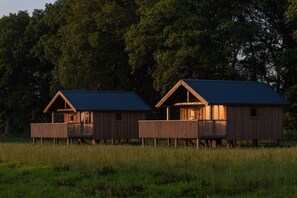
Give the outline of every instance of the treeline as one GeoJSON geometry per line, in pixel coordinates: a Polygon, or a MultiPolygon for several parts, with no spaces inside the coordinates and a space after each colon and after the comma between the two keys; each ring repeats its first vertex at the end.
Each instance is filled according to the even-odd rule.
{"type": "Polygon", "coordinates": [[[0,132],[28,132],[30,122],[41,122],[47,117],[41,112],[56,91],[60,89],[118,90],[137,91],[151,106],[173,85],[181,78],[248,80],[262,81],[272,86],[293,104],[285,113],[287,129],[297,129],[297,47],[295,37],[297,40],[297,2],[293,0],[227,0],[223,1],[205,0],[59,0],[52,4],[47,4],[45,10],[35,10],[31,16],[24,11],[0,18],[0,132]]]}

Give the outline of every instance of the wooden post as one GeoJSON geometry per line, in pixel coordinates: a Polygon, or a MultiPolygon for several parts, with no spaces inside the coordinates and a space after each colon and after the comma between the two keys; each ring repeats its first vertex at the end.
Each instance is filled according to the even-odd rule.
{"type": "Polygon", "coordinates": [[[92,145],[96,145],[96,143],[97,143],[95,139],[92,139],[91,143],[92,145]]]}
{"type": "Polygon", "coordinates": [[[43,145],[43,138],[40,138],[41,145],[43,145]]]}
{"type": "Polygon", "coordinates": [[[154,138],[154,147],[158,146],[157,145],[157,138],[154,138]]]}
{"type": "Polygon", "coordinates": [[[80,135],[82,138],[82,128],[83,130],[82,126],[82,122],[81,111],[79,111],[79,120],[80,126],[79,124],[80,130],[80,135]]]}
{"type": "Polygon", "coordinates": [[[186,139],[185,142],[185,146],[188,147],[188,139],[186,139]]]}
{"type": "Polygon", "coordinates": [[[167,145],[170,146],[171,142],[170,138],[168,138],[167,141],[167,145]]]}
{"type": "Polygon", "coordinates": [[[210,105],[210,120],[213,120],[213,105],[210,105]]]}
{"type": "Polygon", "coordinates": [[[115,139],[112,139],[112,145],[116,144],[115,143],[115,139]]]}
{"type": "Polygon", "coordinates": [[[141,138],[142,142],[142,147],[146,146],[145,145],[145,138],[141,138]]]}
{"type": "Polygon", "coordinates": [[[55,123],[55,112],[53,110],[52,115],[51,122],[54,123],[55,123]]]}
{"type": "Polygon", "coordinates": [[[179,139],[175,138],[175,148],[178,148],[178,140],[179,139]]]}
{"type": "Polygon", "coordinates": [[[33,145],[35,145],[35,138],[33,136],[33,145]]]}
{"type": "Polygon", "coordinates": [[[189,91],[187,91],[187,102],[189,102],[189,95],[190,97],[189,91]]]}
{"type": "Polygon", "coordinates": [[[170,120],[170,107],[168,105],[166,108],[166,120],[170,120]]]}
{"type": "Polygon", "coordinates": [[[53,138],[53,143],[55,146],[56,142],[56,138],[53,138]]]}
{"type": "Polygon", "coordinates": [[[197,137],[196,142],[196,147],[198,150],[199,146],[199,139],[197,137]]]}
{"type": "Polygon", "coordinates": [[[258,140],[253,140],[253,146],[256,147],[258,146],[258,140]]]}
{"type": "Polygon", "coordinates": [[[216,140],[211,140],[211,146],[212,148],[216,148],[217,145],[215,144],[217,143],[216,140]]]}

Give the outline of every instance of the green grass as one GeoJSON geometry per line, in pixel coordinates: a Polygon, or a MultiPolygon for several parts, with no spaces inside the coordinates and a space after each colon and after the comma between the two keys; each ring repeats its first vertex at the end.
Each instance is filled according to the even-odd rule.
{"type": "Polygon", "coordinates": [[[82,146],[72,145],[68,147],[64,145],[45,145],[13,144],[0,144],[0,197],[113,197],[224,197],[297,197],[297,147],[285,148],[248,148],[228,149],[224,148],[214,149],[207,149],[181,148],[177,149],[164,147],[114,146],[105,146],[101,145],[93,146],[82,146]]]}

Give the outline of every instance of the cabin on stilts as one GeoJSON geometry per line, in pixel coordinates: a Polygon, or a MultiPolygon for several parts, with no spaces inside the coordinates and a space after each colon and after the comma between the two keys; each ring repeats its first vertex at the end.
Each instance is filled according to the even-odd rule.
{"type": "Polygon", "coordinates": [[[62,90],[64,91],[58,91],[44,110],[44,113],[51,112],[52,116],[51,123],[31,123],[31,135],[34,144],[36,138],[40,138],[42,144],[43,138],[50,138],[54,139],[54,144],[59,138],[67,139],[67,144],[69,144],[69,140],[74,139],[81,140],[90,139],[94,144],[102,139],[105,143],[108,139],[113,141],[118,140],[126,140],[138,138],[138,120],[146,119],[146,113],[152,109],[134,92],[115,92],[93,91],[62,90]],[[56,122],[60,118],[60,122],[56,122]]]}
{"type": "Polygon", "coordinates": [[[142,140],[143,146],[147,138],[154,139],[154,144],[157,144],[158,139],[167,139],[169,145],[171,140],[174,140],[175,147],[177,147],[179,138],[187,142],[189,141],[199,147],[199,143],[210,146],[215,146],[225,140],[229,144],[233,144],[237,141],[250,141],[257,145],[258,140],[280,140],[282,133],[282,114],[283,106],[290,104],[271,88],[267,85],[261,82],[241,81],[209,80],[200,80],[189,79],[185,80],[180,80],[156,105],[157,108],[162,107],[166,108],[167,120],[139,120],[139,136],[142,140]],[[178,120],[171,120],[172,113],[177,113],[178,120]]]}

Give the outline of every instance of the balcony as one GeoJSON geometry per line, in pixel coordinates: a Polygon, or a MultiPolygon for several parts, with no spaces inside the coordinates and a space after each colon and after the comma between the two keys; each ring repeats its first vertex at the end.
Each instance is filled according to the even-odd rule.
{"type": "Polygon", "coordinates": [[[92,138],[93,136],[93,123],[87,123],[89,124],[81,123],[31,123],[31,137],[34,138],[92,138]]]}
{"type": "Polygon", "coordinates": [[[185,139],[209,138],[217,139],[218,138],[226,138],[226,120],[140,120],[139,123],[139,138],[162,138],[185,139]]]}

